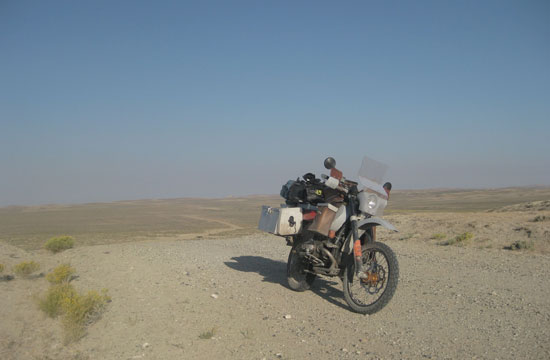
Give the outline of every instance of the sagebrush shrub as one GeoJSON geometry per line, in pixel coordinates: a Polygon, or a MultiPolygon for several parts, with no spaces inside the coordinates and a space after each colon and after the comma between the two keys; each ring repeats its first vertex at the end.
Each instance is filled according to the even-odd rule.
{"type": "Polygon", "coordinates": [[[84,295],[79,294],[73,286],[67,282],[60,282],[62,283],[52,285],[48,290],[44,298],[39,299],[39,308],[52,318],[62,315],[62,323],[64,331],[65,341],[67,343],[77,340],[82,337],[85,331],[85,326],[96,318],[101,313],[105,306],[111,299],[107,294],[105,289],[100,292],[93,290],[88,292],[84,295]]]}
{"type": "Polygon", "coordinates": [[[64,283],[51,286],[46,293],[45,297],[39,300],[39,308],[43,311],[50,317],[54,318],[62,314],[63,314],[63,303],[69,298],[77,296],[77,293],[73,286],[67,283],[64,283]]]}
{"type": "Polygon", "coordinates": [[[105,289],[100,293],[94,290],[93,290],[83,295],[79,295],[67,297],[62,299],[62,307],[64,314],[62,321],[65,334],[65,342],[71,342],[77,340],[83,336],[86,325],[100,315],[106,304],[111,300],[105,289]]]}
{"type": "Polygon", "coordinates": [[[46,279],[52,284],[59,284],[65,282],[69,282],[71,277],[75,273],[75,269],[68,264],[62,264],[53,269],[53,271],[47,274],[46,279]]]}
{"type": "Polygon", "coordinates": [[[37,263],[33,261],[30,261],[26,262],[22,262],[14,266],[13,270],[15,274],[21,276],[26,277],[30,275],[40,269],[40,265],[37,263]]]}
{"type": "Polygon", "coordinates": [[[48,250],[54,253],[56,253],[73,247],[74,245],[74,238],[70,236],[62,236],[58,237],[54,237],[50,239],[45,243],[44,247],[48,250]]]}

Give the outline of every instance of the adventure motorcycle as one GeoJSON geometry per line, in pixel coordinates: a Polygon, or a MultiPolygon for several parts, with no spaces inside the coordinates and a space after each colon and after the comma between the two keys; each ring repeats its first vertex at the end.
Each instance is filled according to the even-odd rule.
{"type": "Polygon", "coordinates": [[[322,181],[310,173],[303,175],[303,180],[289,181],[282,187],[281,196],[287,201],[281,208],[263,207],[258,229],[277,235],[285,237],[291,249],[287,264],[287,275],[288,285],[292,290],[303,291],[309,289],[317,275],[338,276],[343,282],[344,296],[347,303],[355,312],[366,314],[372,314],[382,309],[390,300],[394,294],[398,283],[399,269],[395,254],[386,244],[376,241],[376,227],[380,225],[392,231],[398,231],[394,226],[380,218],[387,203],[391,189],[391,183],[380,184],[387,167],[383,164],[365,157],[359,175],[359,181],[365,187],[359,191],[358,183],[345,179],[341,171],[337,170],[335,160],[329,156],[324,163],[325,167],[330,170],[330,176],[322,175],[322,181]]]}

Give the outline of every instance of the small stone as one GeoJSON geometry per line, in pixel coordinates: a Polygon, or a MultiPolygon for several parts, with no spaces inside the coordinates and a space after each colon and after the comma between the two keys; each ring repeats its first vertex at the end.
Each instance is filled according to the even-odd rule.
{"type": "Polygon", "coordinates": [[[497,294],[498,293],[494,291],[490,293],[492,294],[490,295],[496,296],[497,294]]]}
{"type": "Polygon", "coordinates": [[[343,351],[341,352],[346,352],[347,354],[348,350],[349,349],[345,348],[340,349],[343,351]]]}
{"type": "Polygon", "coordinates": [[[286,319],[290,319],[293,317],[289,314],[285,315],[284,314],[284,318],[286,319]]]}
{"type": "Polygon", "coordinates": [[[150,344],[146,342],[146,344],[145,342],[142,346],[143,349],[146,349],[150,347],[151,345],[150,344]]]}
{"type": "Polygon", "coordinates": [[[211,294],[211,297],[215,299],[219,298],[218,297],[218,295],[216,294],[211,294]]]}
{"type": "Polygon", "coordinates": [[[282,358],[283,354],[282,353],[278,353],[277,352],[276,357],[281,358],[282,358]]]}

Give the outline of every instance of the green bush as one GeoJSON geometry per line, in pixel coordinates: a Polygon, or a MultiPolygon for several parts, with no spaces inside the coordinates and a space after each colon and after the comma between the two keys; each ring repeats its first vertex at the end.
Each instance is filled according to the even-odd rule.
{"type": "Polygon", "coordinates": [[[58,266],[50,273],[46,274],[46,279],[52,284],[59,284],[70,281],[71,276],[75,273],[75,269],[68,264],[63,264],[58,266]]]}
{"type": "Polygon", "coordinates": [[[70,236],[62,236],[58,237],[54,237],[50,239],[45,243],[44,247],[48,250],[54,253],[56,253],[73,247],[74,245],[74,238],[70,236]]]}
{"type": "Polygon", "coordinates": [[[442,233],[435,233],[437,234],[433,234],[430,238],[430,239],[435,240],[441,240],[447,237],[447,235],[442,233]]]}
{"type": "Polygon", "coordinates": [[[15,274],[20,276],[27,277],[33,273],[40,269],[40,265],[37,263],[33,261],[30,261],[26,262],[22,262],[14,266],[13,270],[15,274]]]}

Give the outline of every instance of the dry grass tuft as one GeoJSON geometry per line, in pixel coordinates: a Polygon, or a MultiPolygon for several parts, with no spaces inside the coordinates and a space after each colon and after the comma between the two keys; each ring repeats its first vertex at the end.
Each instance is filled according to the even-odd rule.
{"type": "Polygon", "coordinates": [[[213,328],[200,334],[199,337],[201,339],[212,339],[214,336],[216,332],[216,328],[213,328]]]}
{"type": "Polygon", "coordinates": [[[27,262],[22,262],[14,266],[13,270],[15,274],[19,276],[26,277],[30,276],[30,275],[40,269],[40,265],[37,263],[33,261],[29,261],[27,262]]]}
{"type": "Polygon", "coordinates": [[[249,328],[247,328],[245,329],[240,331],[241,335],[246,339],[250,340],[253,339],[255,334],[254,331],[249,328]]]}
{"type": "Polygon", "coordinates": [[[59,237],[54,237],[49,239],[44,245],[45,248],[50,251],[54,253],[57,253],[62,251],[73,247],[74,245],[74,238],[70,236],[61,236],[59,237]]]}
{"type": "Polygon", "coordinates": [[[530,250],[534,249],[534,244],[532,241],[518,240],[513,243],[509,246],[504,247],[504,249],[511,250],[530,250]]]}
{"type": "Polygon", "coordinates": [[[406,234],[400,237],[399,240],[402,241],[408,240],[413,238],[414,236],[415,235],[411,233],[407,233],[409,234],[406,234]]]}
{"type": "Polygon", "coordinates": [[[445,246],[452,245],[463,246],[473,238],[475,236],[470,232],[465,232],[453,238],[438,244],[445,246]]]}
{"type": "Polygon", "coordinates": [[[3,272],[5,268],[4,264],[0,264],[0,273],[2,273],[3,272]]]}

